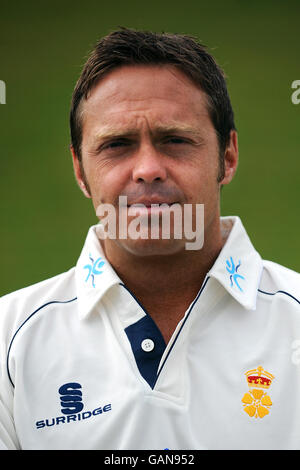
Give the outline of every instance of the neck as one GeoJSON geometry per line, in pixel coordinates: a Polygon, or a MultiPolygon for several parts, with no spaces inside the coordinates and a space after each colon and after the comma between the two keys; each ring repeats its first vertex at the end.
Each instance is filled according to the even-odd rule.
{"type": "Polygon", "coordinates": [[[214,263],[224,243],[221,235],[220,220],[219,218],[214,228],[205,234],[204,244],[202,250],[183,250],[173,255],[135,256],[107,238],[102,244],[106,257],[128,289],[132,292],[157,324],[167,344],[178,323],[199,291],[207,273],[214,263]]]}
{"type": "Polygon", "coordinates": [[[104,251],[107,258],[121,279],[132,292],[138,297],[157,297],[158,291],[160,298],[165,296],[179,298],[185,293],[184,297],[195,294],[198,292],[207,273],[213,264],[222,248],[224,241],[221,234],[220,220],[219,218],[209,230],[206,230],[203,247],[199,250],[181,250],[177,253],[169,255],[150,255],[144,256],[138,255],[134,255],[114,241],[107,239],[102,242],[104,251]]]}

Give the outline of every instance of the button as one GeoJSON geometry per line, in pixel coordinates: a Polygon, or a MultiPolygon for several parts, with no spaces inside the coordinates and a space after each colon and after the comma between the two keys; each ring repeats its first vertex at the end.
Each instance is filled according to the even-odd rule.
{"type": "Polygon", "coordinates": [[[154,344],[153,340],[149,339],[144,339],[141,344],[141,348],[146,352],[151,352],[154,348],[155,345],[154,344]]]}

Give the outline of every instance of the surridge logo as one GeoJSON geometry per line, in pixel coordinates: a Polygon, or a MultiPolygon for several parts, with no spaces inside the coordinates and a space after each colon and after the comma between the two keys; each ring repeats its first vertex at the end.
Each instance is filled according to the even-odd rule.
{"type": "Polygon", "coordinates": [[[64,416],[59,416],[36,421],[35,425],[37,429],[59,425],[68,423],[81,421],[100,415],[109,411],[112,409],[111,402],[103,406],[99,406],[91,410],[83,411],[84,406],[82,396],[82,385],[76,382],[68,382],[59,387],[58,391],[60,398],[61,412],[64,416]]]}
{"type": "Polygon", "coordinates": [[[81,386],[79,383],[75,383],[67,383],[63,385],[59,388],[59,392],[61,401],[61,408],[62,406],[61,412],[64,414],[71,414],[81,412],[84,406],[82,402],[82,395],[81,386]]]}

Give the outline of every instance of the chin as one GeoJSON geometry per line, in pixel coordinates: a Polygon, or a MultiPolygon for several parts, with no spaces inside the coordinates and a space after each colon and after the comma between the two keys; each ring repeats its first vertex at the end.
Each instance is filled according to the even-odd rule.
{"type": "Polygon", "coordinates": [[[126,240],[118,240],[117,242],[120,247],[135,256],[143,257],[146,256],[165,256],[177,254],[185,250],[185,241],[181,240],[164,240],[138,239],[136,240],[128,239],[126,240]]]}

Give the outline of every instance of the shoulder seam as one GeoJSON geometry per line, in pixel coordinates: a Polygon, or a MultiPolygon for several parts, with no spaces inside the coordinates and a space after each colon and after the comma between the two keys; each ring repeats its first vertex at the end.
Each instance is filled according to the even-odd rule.
{"type": "Polygon", "coordinates": [[[14,340],[16,336],[21,329],[33,315],[37,313],[45,307],[51,304],[66,304],[74,301],[77,300],[77,297],[73,297],[75,298],[65,301],[50,301],[40,306],[25,319],[15,332],[12,338],[8,349],[7,356],[7,362],[6,360],[7,368],[7,372],[10,382],[14,388],[14,384],[11,378],[9,370],[9,357],[11,348],[14,340]]]}

